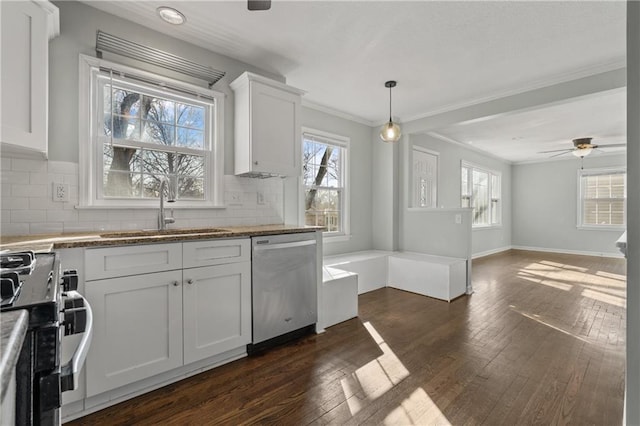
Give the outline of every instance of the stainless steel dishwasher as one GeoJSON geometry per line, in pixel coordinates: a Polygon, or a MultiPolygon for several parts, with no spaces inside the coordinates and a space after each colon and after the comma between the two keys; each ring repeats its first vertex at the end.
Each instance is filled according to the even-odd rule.
{"type": "Polygon", "coordinates": [[[294,338],[314,330],[317,319],[317,249],[315,232],[257,237],[252,237],[252,342],[247,349],[250,354],[294,338]]]}

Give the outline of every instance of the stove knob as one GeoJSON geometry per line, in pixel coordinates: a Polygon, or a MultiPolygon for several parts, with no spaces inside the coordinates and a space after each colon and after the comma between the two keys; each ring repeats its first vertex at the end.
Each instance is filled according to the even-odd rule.
{"type": "Polygon", "coordinates": [[[73,308],[69,309],[65,309],[63,312],[64,314],[64,321],[62,322],[64,329],[64,335],[66,336],[84,332],[86,330],[87,320],[87,315],[86,308],[73,308]]]}
{"type": "Polygon", "coordinates": [[[64,270],[62,278],[62,286],[64,291],[73,291],[77,290],[78,284],[78,277],[77,270],[72,269],[68,270],[64,270]]]}

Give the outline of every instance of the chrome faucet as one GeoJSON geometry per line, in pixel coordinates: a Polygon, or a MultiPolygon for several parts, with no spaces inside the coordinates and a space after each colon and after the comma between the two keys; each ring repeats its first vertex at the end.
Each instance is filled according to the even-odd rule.
{"type": "MultiPolygon", "coordinates": [[[[175,218],[173,218],[173,209],[171,209],[171,217],[165,217],[164,200],[164,189],[170,184],[166,178],[162,178],[160,185],[160,209],[159,213],[158,222],[159,230],[165,230],[168,223],[169,224],[175,223],[175,218]]],[[[167,201],[171,203],[175,201],[171,196],[169,190],[169,197],[167,201]]]]}

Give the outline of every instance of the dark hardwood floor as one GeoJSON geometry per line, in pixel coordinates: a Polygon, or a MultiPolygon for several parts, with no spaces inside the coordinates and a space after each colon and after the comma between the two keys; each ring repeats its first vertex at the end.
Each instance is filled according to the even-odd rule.
{"type": "Polygon", "coordinates": [[[256,357],[242,359],[82,418],[72,424],[159,424],[168,425],[238,424],[321,425],[392,424],[405,425],[479,424],[496,425],[537,424],[618,425],[622,423],[625,355],[625,260],[519,251],[511,251],[473,261],[474,294],[449,303],[389,288],[360,295],[359,317],[332,327],[323,334],[311,336],[256,357]]]}

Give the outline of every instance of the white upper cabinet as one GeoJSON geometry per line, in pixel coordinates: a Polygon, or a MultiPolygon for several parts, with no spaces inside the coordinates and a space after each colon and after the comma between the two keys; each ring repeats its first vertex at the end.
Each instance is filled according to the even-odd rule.
{"type": "Polygon", "coordinates": [[[301,98],[303,91],[249,72],[245,72],[230,84],[235,93],[235,174],[254,177],[274,175],[285,176],[299,176],[301,172],[301,131],[300,114],[301,98]]]}
{"type": "Polygon", "coordinates": [[[1,1],[0,5],[1,25],[1,80],[0,84],[2,89],[0,133],[3,154],[12,154],[25,157],[47,158],[48,70],[48,41],[59,34],[59,15],[58,8],[49,2],[36,1],[1,1]]]}

